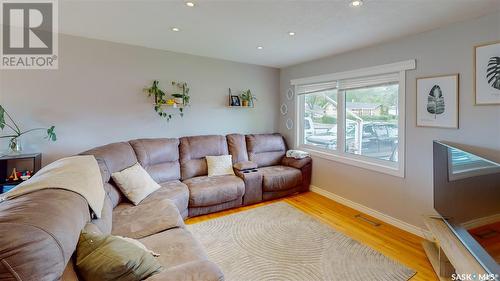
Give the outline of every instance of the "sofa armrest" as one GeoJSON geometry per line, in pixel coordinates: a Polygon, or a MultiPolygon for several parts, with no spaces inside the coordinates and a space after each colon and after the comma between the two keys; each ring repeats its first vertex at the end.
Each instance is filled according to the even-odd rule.
{"type": "Polygon", "coordinates": [[[241,162],[235,163],[233,166],[234,169],[240,171],[255,169],[258,167],[257,163],[250,161],[243,161],[241,162]]]}
{"type": "Polygon", "coordinates": [[[284,157],[282,161],[282,165],[292,167],[299,169],[301,169],[312,162],[312,159],[309,157],[304,158],[300,159],[296,159],[291,157],[284,157]]]}
{"type": "Polygon", "coordinates": [[[224,280],[224,276],[222,272],[219,267],[212,262],[208,261],[195,261],[172,267],[167,269],[146,279],[148,281],[196,281],[200,280],[209,281],[220,281],[224,280]]]}
{"type": "Polygon", "coordinates": [[[254,170],[248,170],[242,171],[236,170],[234,173],[244,181],[245,188],[245,192],[243,198],[243,205],[248,205],[260,202],[262,201],[262,185],[263,177],[261,173],[257,170],[253,169],[254,170]]]}

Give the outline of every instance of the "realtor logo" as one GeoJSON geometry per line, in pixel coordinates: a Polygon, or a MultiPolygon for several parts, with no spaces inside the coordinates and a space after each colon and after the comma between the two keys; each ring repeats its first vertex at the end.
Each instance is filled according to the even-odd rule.
{"type": "Polygon", "coordinates": [[[58,60],[57,53],[58,49],[57,10],[57,0],[34,1],[10,0],[0,0],[2,20],[1,48],[1,69],[57,69],[58,65],[58,60]]]}

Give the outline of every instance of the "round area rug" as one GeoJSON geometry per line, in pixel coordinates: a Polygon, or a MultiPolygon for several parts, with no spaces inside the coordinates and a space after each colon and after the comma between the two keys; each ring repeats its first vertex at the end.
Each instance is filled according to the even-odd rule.
{"type": "Polygon", "coordinates": [[[206,249],[209,259],[220,266],[227,281],[273,280],[307,281],[320,280],[364,281],[369,280],[392,281],[406,281],[414,275],[414,271],[390,259],[378,252],[340,233],[284,202],[279,202],[261,207],[188,226],[187,227],[206,249]]]}

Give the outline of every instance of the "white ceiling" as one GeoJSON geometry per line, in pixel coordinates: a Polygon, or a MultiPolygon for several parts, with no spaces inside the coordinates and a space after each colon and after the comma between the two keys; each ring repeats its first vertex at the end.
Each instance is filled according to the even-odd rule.
{"type": "Polygon", "coordinates": [[[280,0],[193,0],[197,5],[193,8],[186,7],[183,0],[170,0],[152,1],[146,0],[118,1],[60,0],[60,32],[75,35],[178,52],[274,67],[282,67],[383,42],[399,37],[437,28],[455,22],[477,17],[500,10],[500,0],[366,0],[361,8],[351,8],[348,0],[317,1],[313,0],[290,1],[280,0]],[[170,31],[173,26],[181,28],[180,32],[170,31]],[[289,30],[296,32],[296,36],[292,37],[288,35],[289,30]],[[263,50],[256,50],[257,45],[265,46],[263,50]]]}

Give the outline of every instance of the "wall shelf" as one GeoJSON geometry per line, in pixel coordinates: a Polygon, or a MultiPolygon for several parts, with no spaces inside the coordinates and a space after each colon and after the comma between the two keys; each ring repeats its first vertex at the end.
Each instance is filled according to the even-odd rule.
{"type": "Polygon", "coordinates": [[[237,108],[248,109],[252,109],[256,107],[252,106],[233,106],[229,105],[226,107],[231,108],[237,108]]]}
{"type": "Polygon", "coordinates": [[[164,104],[156,104],[156,103],[152,105],[157,106],[159,106],[163,108],[171,108],[175,109],[184,108],[185,106],[186,105],[172,104],[174,105],[164,104]]]}

